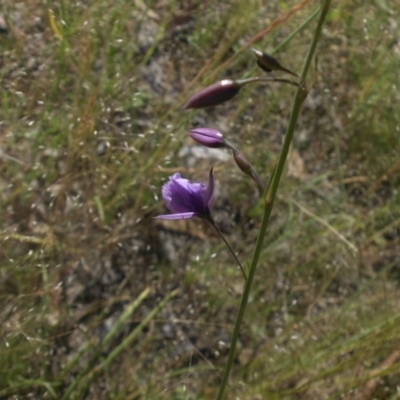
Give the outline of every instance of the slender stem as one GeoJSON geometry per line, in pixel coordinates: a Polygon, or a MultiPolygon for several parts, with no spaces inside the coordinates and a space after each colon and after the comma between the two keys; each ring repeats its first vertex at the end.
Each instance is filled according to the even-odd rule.
{"type": "Polygon", "coordinates": [[[302,104],[308,94],[308,90],[304,85],[315,51],[322,29],[323,24],[329,8],[331,0],[325,0],[321,8],[321,11],[316,30],[309,50],[304,63],[301,75],[302,86],[297,89],[289,121],[280,155],[273,178],[270,189],[266,192],[264,197],[266,206],[270,205],[272,207],[277,191],[291,143],[295,127],[302,104]]]}
{"type": "Polygon", "coordinates": [[[247,280],[247,276],[243,267],[229,243],[224,236],[218,227],[212,219],[209,220],[207,219],[220,236],[233,256],[235,259],[237,263],[240,268],[245,280],[245,283],[247,280]]]}
{"type": "Polygon", "coordinates": [[[299,83],[291,80],[281,78],[263,77],[252,77],[254,78],[250,78],[238,80],[234,81],[240,85],[245,85],[250,83],[261,82],[274,82],[287,83],[295,86],[298,87],[300,86],[299,83]]]}
{"type": "Polygon", "coordinates": [[[248,277],[246,282],[234,328],[232,336],[228,358],[218,395],[217,400],[223,400],[224,393],[229,377],[234,360],[236,346],[240,331],[241,326],[250,293],[252,283],[261,251],[268,223],[270,212],[265,208],[261,225],[257,240],[253,257],[250,267],[248,277]]]}
{"type": "Polygon", "coordinates": [[[291,32],[291,34],[276,46],[269,54],[273,55],[286,45],[288,43],[302,30],[314,19],[319,12],[321,8],[316,8],[312,14],[301,24],[295,30],[291,32]]]}
{"type": "Polygon", "coordinates": [[[2,157],[3,158],[16,162],[22,165],[26,165],[26,163],[18,159],[3,152],[3,151],[0,147],[0,161],[2,157]]]}
{"type": "MultiPolygon", "coordinates": [[[[263,243],[280,180],[288,153],[299,113],[302,104],[307,95],[307,91],[303,84],[298,89],[296,93],[284,141],[278,162],[264,196],[265,203],[262,221],[249,271],[248,278],[246,282],[232,336],[228,359],[218,394],[217,400],[222,400],[229,378],[234,359],[236,346],[242,322],[245,312],[252,284],[259,258],[263,245],[263,243]]],[[[305,82],[317,44],[321,34],[323,24],[329,8],[331,0],[325,0],[322,6],[316,30],[309,50],[304,63],[301,75],[301,82],[305,82]]]]}

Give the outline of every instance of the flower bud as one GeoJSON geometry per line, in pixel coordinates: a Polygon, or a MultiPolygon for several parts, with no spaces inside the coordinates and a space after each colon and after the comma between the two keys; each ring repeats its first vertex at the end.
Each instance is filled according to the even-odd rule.
{"type": "Polygon", "coordinates": [[[235,150],[233,152],[233,156],[236,163],[240,170],[250,177],[255,181],[262,192],[266,189],[265,188],[264,184],[250,163],[239,151],[235,150]]]}
{"type": "Polygon", "coordinates": [[[208,128],[200,127],[194,129],[190,131],[190,135],[192,139],[205,146],[211,148],[218,148],[225,147],[225,142],[222,133],[214,129],[208,128]]]}
{"type": "Polygon", "coordinates": [[[254,49],[252,49],[253,52],[257,59],[257,65],[262,69],[267,72],[270,72],[274,70],[279,70],[288,73],[297,77],[298,77],[298,75],[282,66],[278,61],[278,60],[271,56],[258,50],[254,49]]]}
{"type": "Polygon", "coordinates": [[[250,176],[252,175],[252,169],[251,165],[248,161],[240,152],[236,151],[234,151],[233,154],[234,159],[237,165],[241,171],[250,176]]]}
{"type": "Polygon", "coordinates": [[[235,81],[226,79],[209,86],[203,89],[192,96],[184,106],[183,110],[191,108],[202,108],[209,107],[221,104],[233,98],[239,91],[242,85],[235,81]]]}

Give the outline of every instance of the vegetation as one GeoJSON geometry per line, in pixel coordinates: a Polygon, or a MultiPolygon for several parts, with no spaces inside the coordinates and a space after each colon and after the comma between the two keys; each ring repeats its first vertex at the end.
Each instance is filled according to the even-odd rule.
{"type": "MultiPolygon", "coordinates": [[[[215,399],[226,360],[230,337],[240,301],[243,277],[216,234],[202,220],[160,221],[152,217],[164,212],[160,186],[175,172],[194,181],[206,181],[212,163],[216,182],[213,217],[245,265],[250,261],[263,210],[254,182],[241,173],[223,150],[204,151],[187,136],[193,126],[210,126],[223,132],[255,166],[266,182],[279,154],[296,88],[284,84],[246,85],[231,102],[206,110],[179,110],[194,92],[220,79],[266,75],[256,67],[252,47],[274,55],[286,68],[299,73],[315,27],[318,1],[263,2],[254,0],[165,2],[119,1],[45,2],[34,0],[5,2],[0,9],[0,287],[0,398],[129,399],[215,399]]],[[[400,355],[399,267],[400,233],[399,183],[400,125],[399,101],[400,33],[395,7],[383,1],[361,2],[333,2],[318,48],[312,89],[302,109],[246,310],[227,398],[254,399],[398,399],[399,395],[400,355]]]]}

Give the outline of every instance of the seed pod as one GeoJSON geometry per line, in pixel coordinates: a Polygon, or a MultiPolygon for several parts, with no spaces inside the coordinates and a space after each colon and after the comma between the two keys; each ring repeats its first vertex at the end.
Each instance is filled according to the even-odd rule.
{"type": "Polygon", "coordinates": [[[234,151],[233,154],[234,159],[237,165],[241,171],[250,176],[252,175],[252,169],[251,165],[248,161],[240,152],[236,151],[234,151]]]}
{"type": "Polygon", "coordinates": [[[288,73],[297,77],[299,77],[297,74],[289,70],[284,67],[273,57],[267,54],[255,49],[251,49],[255,55],[257,59],[257,64],[260,68],[269,73],[270,72],[274,70],[277,70],[282,71],[288,73]]]}
{"type": "Polygon", "coordinates": [[[262,192],[265,190],[265,186],[261,179],[256,172],[250,163],[239,151],[235,150],[233,152],[233,156],[236,163],[240,170],[250,177],[255,181],[262,192]]]}

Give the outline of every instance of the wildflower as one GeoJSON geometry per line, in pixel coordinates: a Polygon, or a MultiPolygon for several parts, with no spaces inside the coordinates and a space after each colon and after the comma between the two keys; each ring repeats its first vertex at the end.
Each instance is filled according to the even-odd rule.
{"type": "Polygon", "coordinates": [[[242,85],[236,81],[226,79],[209,86],[203,89],[192,96],[184,106],[183,110],[191,108],[202,108],[214,106],[228,101],[234,97],[239,91],[242,85]]]}
{"type": "Polygon", "coordinates": [[[181,177],[179,173],[175,173],[163,187],[162,190],[162,196],[166,206],[172,214],[164,215],[160,215],[156,218],[170,220],[190,218],[196,216],[212,222],[210,206],[212,202],[214,189],[213,168],[210,169],[208,187],[203,183],[192,183],[188,180],[181,177]]]}
{"type": "Polygon", "coordinates": [[[203,145],[210,148],[218,148],[225,147],[226,145],[225,141],[221,132],[211,128],[200,127],[194,129],[190,131],[190,135],[194,140],[203,145]]]}

